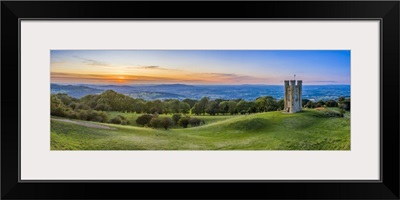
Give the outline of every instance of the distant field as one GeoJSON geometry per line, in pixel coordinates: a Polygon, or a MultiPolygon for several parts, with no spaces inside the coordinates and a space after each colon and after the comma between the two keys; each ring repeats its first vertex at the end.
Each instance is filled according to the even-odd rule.
{"type": "MultiPolygon", "coordinates": [[[[206,125],[190,128],[173,128],[169,130],[145,128],[128,125],[116,125],[83,121],[72,123],[67,121],[51,120],[51,150],[58,150],[350,150],[350,119],[346,118],[326,117],[319,111],[309,109],[300,113],[288,114],[278,112],[273,112],[234,116],[198,116],[206,121],[206,125]]],[[[124,113],[127,118],[136,119],[137,115],[124,113]]],[[[122,113],[109,113],[115,115],[122,113]]]]}

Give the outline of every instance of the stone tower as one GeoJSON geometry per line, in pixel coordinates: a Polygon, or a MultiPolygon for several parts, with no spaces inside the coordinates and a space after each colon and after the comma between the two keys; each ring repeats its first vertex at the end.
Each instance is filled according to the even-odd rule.
{"type": "Polygon", "coordinates": [[[284,83],[284,88],[285,92],[284,99],[284,110],[289,113],[293,113],[298,112],[302,110],[302,80],[297,80],[297,86],[296,84],[296,80],[285,80],[284,83]]]}

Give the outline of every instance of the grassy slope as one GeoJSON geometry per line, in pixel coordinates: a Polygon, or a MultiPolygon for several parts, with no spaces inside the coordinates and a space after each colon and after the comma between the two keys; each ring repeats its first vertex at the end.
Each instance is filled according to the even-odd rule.
{"type": "MultiPolygon", "coordinates": [[[[279,112],[273,112],[254,114],[246,116],[239,116],[223,119],[213,122],[209,121],[206,125],[194,128],[166,130],[116,125],[108,125],[117,128],[117,130],[110,130],[90,128],[74,124],[56,121],[51,121],[51,150],[139,150],[143,149],[154,150],[176,150],[180,149],[189,150],[267,150],[335,150],[337,149],[346,150],[350,149],[350,120],[345,118],[332,118],[324,117],[319,111],[311,110],[306,110],[302,112],[294,114],[286,114],[279,112]]],[[[212,120],[213,116],[203,116],[212,120]]]]}

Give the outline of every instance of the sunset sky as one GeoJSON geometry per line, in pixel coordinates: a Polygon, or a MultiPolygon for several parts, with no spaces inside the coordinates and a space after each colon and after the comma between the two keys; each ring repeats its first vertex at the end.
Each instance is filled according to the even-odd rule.
{"type": "Polygon", "coordinates": [[[350,84],[350,51],[346,50],[256,50],[51,50],[51,82],[69,84],[124,84],[128,85],[137,84],[173,84],[177,83],[186,84],[222,84],[226,85],[249,84],[258,84],[275,85],[282,84],[283,80],[293,79],[295,73],[297,79],[303,80],[303,84],[312,85],[341,84],[350,84]]]}

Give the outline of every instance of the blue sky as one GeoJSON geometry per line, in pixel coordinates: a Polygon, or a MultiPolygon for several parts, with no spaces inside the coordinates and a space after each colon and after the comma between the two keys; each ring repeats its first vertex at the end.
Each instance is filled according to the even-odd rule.
{"type": "Polygon", "coordinates": [[[56,83],[63,83],[112,84],[149,84],[172,83],[195,84],[224,84],[228,85],[245,84],[257,84],[276,85],[281,84],[284,80],[293,79],[293,75],[296,74],[296,79],[302,79],[304,84],[313,85],[340,84],[350,84],[350,50],[344,50],[120,50],[51,50],[51,82],[56,83]]]}

